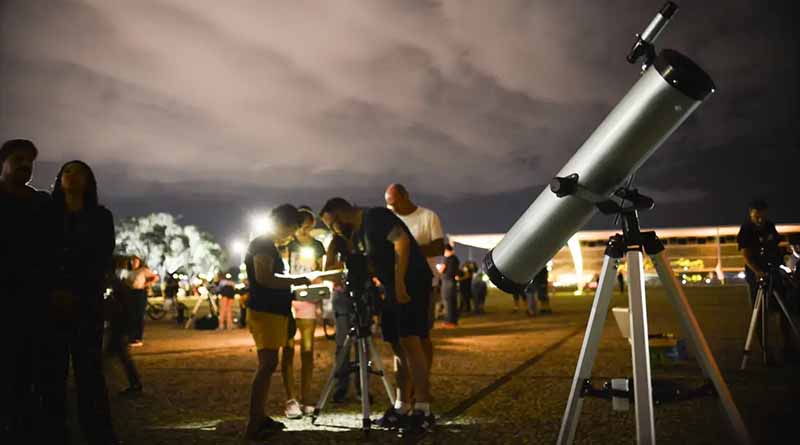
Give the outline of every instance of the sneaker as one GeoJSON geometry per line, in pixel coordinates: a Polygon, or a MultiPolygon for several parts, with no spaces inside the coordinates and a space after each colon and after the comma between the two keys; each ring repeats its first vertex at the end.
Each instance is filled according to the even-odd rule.
{"type": "Polygon", "coordinates": [[[314,415],[315,410],[315,406],[309,405],[304,405],[302,408],[303,415],[307,417],[310,417],[314,415]]]}
{"type": "Polygon", "coordinates": [[[143,388],[141,384],[135,384],[133,385],[132,385],[120,392],[121,397],[122,396],[134,396],[139,394],[143,392],[143,388]]]}
{"type": "Polygon", "coordinates": [[[409,416],[400,413],[393,407],[389,407],[384,413],[375,423],[378,426],[385,429],[394,430],[398,429],[403,426],[405,419],[409,416]]]}
{"type": "Polygon", "coordinates": [[[400,429],[400,433],[404,435],[413,435],[422,434],[433,431],[435,424],[435,417],[433,413],[425,415],[423,411],[415,410],[407,418],[404,426],[400,429]]]}
{"type": "Polygon", "coordinates": [[[298,419],[303,417],[303,413],[300,405],[298,401],[294,399],[291,399],[286,402],[285,414],[287,418],[292,419],[298,419]]]}
{"type": "Polygon", "coordinates": [[[458,326],[456,324],[449,322],[445,322],[441,324],[441,328],[446,329],[454,329],[458,326]]]}
{"type": "Polygon", "coordinates": [[[143,341],[141,340],[134,340],[129,343],[129,345],[132,347],[139,347],[143,346],[143,341]]]}

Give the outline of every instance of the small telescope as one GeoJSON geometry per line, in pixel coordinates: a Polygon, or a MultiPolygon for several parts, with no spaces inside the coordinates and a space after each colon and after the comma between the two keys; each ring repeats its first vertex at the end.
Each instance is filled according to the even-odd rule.
{"type": "Polygon", "coordinates": [[[631,63],[637,63],[644,57],[642,76],[560,171],[548,188],[543,191],[484,260],[485,269],[492,282],[499,288],[510,293],[519,293],[571,237],[577,231],[588,222],[598,209],[606,205],[623,184],[703,102],[716,89],[709,75],[689,58],[675,50],[664,49],[657,56],[653,43],[678,8],[674,3],[668,1],[637,39],[626,59],[631,63]]]}

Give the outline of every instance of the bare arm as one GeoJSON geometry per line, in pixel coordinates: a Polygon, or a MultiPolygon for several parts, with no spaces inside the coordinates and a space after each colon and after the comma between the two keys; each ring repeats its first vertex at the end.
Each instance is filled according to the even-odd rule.
{"type": "Polygon", "coordinates": [[[394,230],[390,235],[390,240],[393,244],[395,253],[395,284],[396,296],[399,303],[406,303],[411,300],[406,288],[405,281],[407,273],[410,254],[411,241],[407,234],[401,230],[396,234],[394,230]]]}
{"type": "Polygon", "coordinates": [[[255,277],[255,281],[268,288],[277,289],[288,289],[293,285],[307,285],[311,282],[305,278],[287,278],[274,276],[274,266],[272,258],[265,255],[257,255],[254,257],[255,277]]]}
{"type": "Polygon", "coordinates": [[[420,247],[425,257],[435,257],[442,256],[444,251],[444,240],[441,238],[434,240],[430,243],[420,247]]]}

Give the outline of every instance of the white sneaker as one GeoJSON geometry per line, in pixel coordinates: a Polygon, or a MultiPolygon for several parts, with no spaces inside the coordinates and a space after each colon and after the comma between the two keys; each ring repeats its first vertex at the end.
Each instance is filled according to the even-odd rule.
{"type": "Polygon", "coordinates": [[[290,419],[297,419],[302,418],[303,414],[301,407],[298,401],[294,399],[291,399],[286,402],[286,406],[285,413],[286,417],[290,419]]]}
{"type": "Polygon", "coordinates": [[[303,410],[304,417],[305,416],[309,417],[313,416],[315,410],[315,406],[309,405],[304,405],[302,410],[303,410]]]}

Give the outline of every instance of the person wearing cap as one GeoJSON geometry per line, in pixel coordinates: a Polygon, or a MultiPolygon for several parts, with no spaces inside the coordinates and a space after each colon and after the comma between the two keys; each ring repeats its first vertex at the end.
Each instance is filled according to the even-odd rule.
{"type": "MultiPolygon", "coordinates": [[[[0,148],[0,234],[0,294],[8,305],[23,303],[26,307],[44,308],[48,289],[48,265],[52,257],[53,243],[48,240],[48,236],[55,232],[47,227],[53,221],[49,194],[29,186],[38,150],[34,143],[24,138],[5,141],[0,148]]],[[[1,323],[2,337],[6,342],[6,359],[0,370],[0,443],[18,443],[21,438],[34,433],[32,414],[25,409],[32,405],[34,381],[37,339],[34,335],[36,331],[25,325],[33,320],[14,316],[1,323]]]]}

